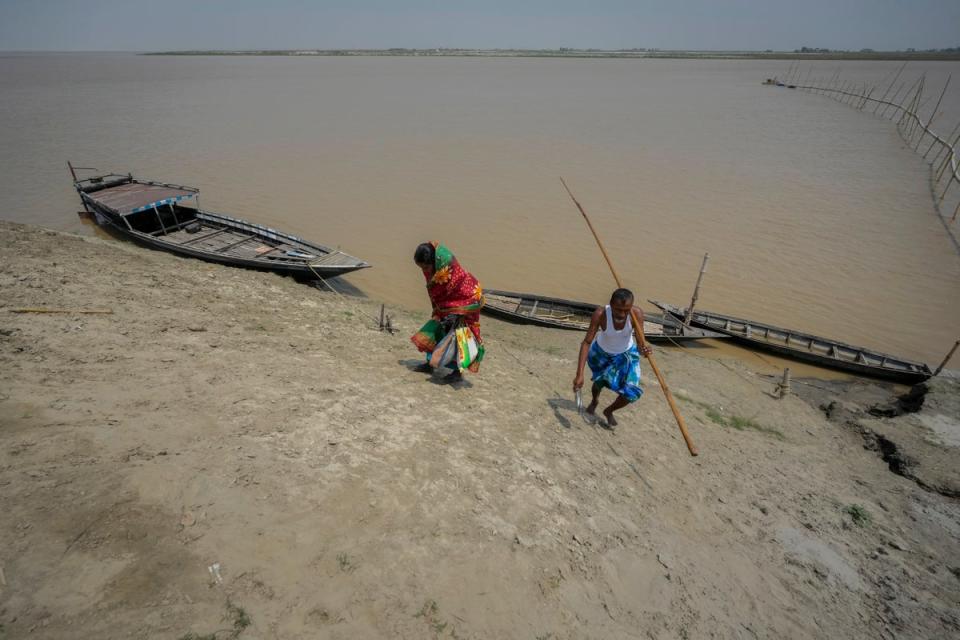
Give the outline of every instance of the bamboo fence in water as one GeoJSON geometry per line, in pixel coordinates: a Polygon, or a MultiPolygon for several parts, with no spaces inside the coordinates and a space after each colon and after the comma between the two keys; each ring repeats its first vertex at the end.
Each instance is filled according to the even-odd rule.
{"type": "Polygon", "coordinates": [[[863,112],[872,106],[872,113],[896,122],[897,130],[906,143],[929,163],[931,170],[931,188],[936,210],[959,252],[960,246],[951,228],[960,214],[960,194],[955,188],[948,203],[954,207],[952,215],[947,219],[942,208],[948,193],[955,184],[959,186],[957,146],[960,141],[960,122],[947,137],[933,130],[932,126],[940,114],[939,109],[952,77],[948,77],[933,108],[924,119],[921,113],[935,93],[923,100],[926,88],[926,73],[909,84],[903,82],[890,94],[905,68],[906,62],[896,71],[888,85],[885,78],[879,85],[840,79],[840,68],[825,80],[819,77],[810,82],[811,66],[804,77],[799,63],[790,67],[783,81],[773,78],[766,83],[825,95],[863,112]],[[878,97],[874,97],[879,89],[883,90],[878,97]]]}

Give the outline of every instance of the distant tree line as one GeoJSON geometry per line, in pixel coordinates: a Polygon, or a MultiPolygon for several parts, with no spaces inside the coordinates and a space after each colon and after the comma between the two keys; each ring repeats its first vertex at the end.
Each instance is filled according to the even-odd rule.
{"type": "MultiPolygon", "coordinates": [[[[938,53],[953,54],[960,53],[960,47],[945,48],[937,49],[924,49],[920,50],[911,47],[904,50],[899,50],[891,51],[891,53],[938,53]]],[[[822,48],[808,47],[804,46],[794,50],[794,53],[826,54],[833,53],[851,53],[851,50],[822,48]]],[[[869,48],[864,48],[859,50],[860,53],[874,53],[876,50],[869,48]]]]}

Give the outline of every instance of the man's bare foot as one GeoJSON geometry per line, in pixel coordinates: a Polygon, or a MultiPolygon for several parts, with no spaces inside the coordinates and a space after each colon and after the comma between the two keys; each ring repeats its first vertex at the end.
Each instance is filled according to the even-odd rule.
{"type": "Polygon", "coordinates": [[[595,415],[595,411],[597,407],[598,402],[597,400],[593,400],[586,408],[585,410],[587,414],[591,415],[595,415]]]}
{"type": "Polygon", "coordinates": [[[603,414],[605,417],[610,428],[617,427],[618,423],[614,416],[613,417],[613,412],[608,408],[603,411],[603,414]]]}

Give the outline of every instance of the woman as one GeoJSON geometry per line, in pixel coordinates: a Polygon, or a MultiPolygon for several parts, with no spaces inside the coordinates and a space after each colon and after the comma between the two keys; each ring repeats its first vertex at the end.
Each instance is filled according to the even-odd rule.
{"type": "Polygon", "coordinates": [[[420,351],[426,353],[427,362],[417,368],[418,372],[431,372],[438,366],[446,365],[455,370],[446,377],[451,382],[460,381],[464,368],[476,373],[484,354],[484,350],[479,327],[480,310],[484,302],[481,285],[474,276],[462,268],[448,248],[436,242],[422,243],[415,249],[414,260],[424,274],[428,294],[433,307],[433,317],[410,339],[420,351]]]}

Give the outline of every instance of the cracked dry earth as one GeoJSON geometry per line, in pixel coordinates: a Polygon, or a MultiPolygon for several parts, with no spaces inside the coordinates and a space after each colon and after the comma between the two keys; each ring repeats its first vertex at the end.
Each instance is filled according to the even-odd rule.
{"type": "Polygon", "coordinates": [[[853,430],[834,424],[797,396],[775,401],[771,384],[735,362],[710,360],[666,347],[655,351],[702,455],[689,457],[659,388],[647,375],[645,397],[622,413],[621,426],[613,433],[582,421],[568,393],[580,336],[483,320],[488,355],[479,373],[455,388],[411,370],[417,356],[407,340],[425,314],[396,311],[399,335],[379,333],[366,318],[379,304],[325,294],[289,279],[186,260],[114,242],[0,222],[0,638],[439,638],[948,638],[960,635],[960,504],[893,473],[853,430]],[[11,313],[25,308],[112,309],[104,315],[11,313]]]}

